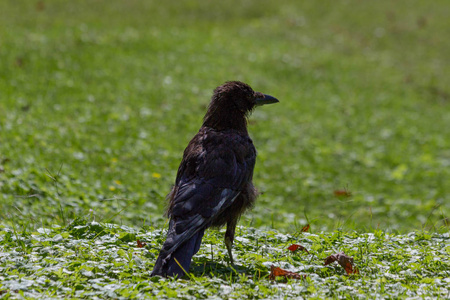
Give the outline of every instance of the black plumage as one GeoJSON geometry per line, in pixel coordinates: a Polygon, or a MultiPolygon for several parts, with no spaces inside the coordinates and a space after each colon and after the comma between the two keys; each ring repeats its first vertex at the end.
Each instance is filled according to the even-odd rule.
{"type": "Polygon", "coordinates": [[[199,131],[190,142],[184,152],[183,158],[179,167],[174,187],[168,196],[169,204],[167,214],[170,219],[167,237],[153,269],[152,276],[181,276],[189,270],[192,256],[199,250],[204,231],[209,227],[219,227],[226,224],[225,242],[230,258],[233,264],[231,249],[233,243],[236,225],[242,213],[252,207],[257,195],[256,190],[252,183],[252,179],[256,156],[256,150],[247,131],[247,117],[254,108],[259,105],[278,102],[274,97],[253,91],[247,84],[236,81],[232,81],[220,86],[215,89],[202,126],[199,131]]]}

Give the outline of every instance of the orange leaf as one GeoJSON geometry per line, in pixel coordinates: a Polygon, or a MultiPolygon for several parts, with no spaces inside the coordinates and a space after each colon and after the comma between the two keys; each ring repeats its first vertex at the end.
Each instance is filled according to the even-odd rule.
{"type": "Polygon", "coordinates": [[[358,269],[353,267],[352,263],[351,263],[347,261],[348,262],[346,262],[340,265],[345,269],[345,270],[347,274],[348,275],[355,274],[359,274],[359,270],[358,269]]]}
{"type": "Polygon", "coordinates": [[[45,6],[44,1],[38,1],[36,4],[36,10],[40,11],[44,10],[45,6]]]}
{"type": "Polygon", "coordinates": [[[351,192],[345,189],[346,190],[336,190],[334,191],[334,195],[337,197],[350,197],[352,196],[351,192]]]}
{"type": "Polygon", "coordinates": [[[353,266],[353,258],[348,256],[343,252],[341,252],[328,256],[325,260],[324,265],[332,264],[335,260],[336,261],[342,266],[348,275],[353,274],[359,274],[359,270],[353,266]]]}
{"type": "Polygon", "coordinates": [[[335,260],[336,262],[336,257],[333,255],[328,256],[325,260],[324,263],[325,266],[330,264],[334,262],[335,260]]]}
{"type": "Polygon", "coordinates": [[[146,246],[146,244],[148,243],[142,242],[139,240],[137,240],[137,246],[138,248],[142,248],[146,246]]]}
{"type": "Polygon", "coordinates": [[[299,249],[308,253],[309,253],[307,249],[303,246],[297,244],[293,244],[287,248],[291,251],[294,252],[299,249]]]}
{"type": "Polygon", "coordinates": [[[286,278],[301,279],[306,277],[306,275],[301,275],[297,273],[285,270],[278,267],[276,267],[272,265],[271,267],[271,271],[268,279],[275,280],[276,277],[280,277],[281,276],[286,278]]]}
{"type": "Polygon", "coordinates": [[[308,224],[302,228],[301,232],[305,232],[309,231],[310,227],[310,225],[308,224]]]}

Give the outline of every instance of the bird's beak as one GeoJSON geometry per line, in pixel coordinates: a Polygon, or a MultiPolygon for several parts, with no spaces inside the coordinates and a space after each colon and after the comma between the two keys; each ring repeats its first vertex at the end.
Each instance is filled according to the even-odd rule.
{"type": "Polygon", "coordinates": [[[267,104],[277,103],[280,101],[274,97],[269,95],[263,94],[263,97],[257,98],[256,101],[256,106],[259,106],[267,104]]]}

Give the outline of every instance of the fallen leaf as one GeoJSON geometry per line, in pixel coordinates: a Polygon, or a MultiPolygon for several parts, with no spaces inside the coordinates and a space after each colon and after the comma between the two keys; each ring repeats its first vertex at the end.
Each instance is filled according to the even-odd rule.
{"type": "Polygon", "coordinates": [[[359,270],[358,269],[353,267],[353,263],[348,261],[340,262],[339,260],[338,262],[345,270],[347,274],[348,275],[355,274],[359,274],[359,270]]]}
{"type": "Polygon", "coordinates": [[[297,251],[299,249],[308,253],[309,255],[309,251],[303,246],[296,244],[292,244],[292,245],[288,247],[288,251],[289,250],[293,252],[297,251]]]}
{"type": "Polygon", "coordinates": [[[305,232],[309,231],[310,227],[310,225],[308,224],[306,225],[302,228],[301,232],[305,232]]]}
{"type": "Polygon", "coordinates": [[[326,258],[325,259],[324,264],[325,266],[330,264],[334,262],[335,260],[336,262],[336,259],[335,255],[331,255],[326,258]]]}
{"type": "Polygon", "coordinates": [[[36,10],[40,11],[44,10],[45,6],[44,1],[38,1],[36,4],[36,10]]]}
{"type": "Polygon", "coordinates": [[[336,190],[334,191],[334,195],[337,197],[350,197],[352,196],[351,192],[345,189],[346,190],[336,190]]]}
{"type": "Polygon", "coordinates": [[[331,264],[332,263],[336,261],[343,267],[348,275],[353,274],[359,274],[359,270],[358,269],[353,267],[353,258],[348,256],[343,252],[341,252],[329,256],[325,259],[324,264],[325,265],[331,264]]]}
{"type": "Polygon", "coordinates": [[[285,270],[278,267],[275,267],[273,264],[271,267],[271,271],[268,279],[275,280],[276,277],[280,277],[281,276],[286,278],[301,279],[306,278],[306,275],[301,275],[297,273],[285,270]]]}
{"type": "Polygon", "coordinates": [[[142,248],[146,246],[147,244],[148,243],[142,242],[139,240],[137,240],[137,246],[138,248],[142,248]]]}
{"type": "Polygon", "coordinates": [[[421,17],[417,20],[417,24],[419,28],[423,28],[426,27],[427,23],[428,23],[426,18],[423,16],[421,17]]]}
{"type": "Polygon", "coordinates": [[[24,65],[24,61],[23,58],[19,57],[18,56],[15,60],[15,65],[18,67],[22,67],[24,65]]]}

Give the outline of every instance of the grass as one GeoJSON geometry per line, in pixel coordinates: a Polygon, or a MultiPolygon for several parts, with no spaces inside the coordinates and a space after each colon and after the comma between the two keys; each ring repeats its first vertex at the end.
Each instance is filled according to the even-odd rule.
{"type": "Polygon", "coordinates": [[[446,226],[450,208],[448,203],[450,144],[444,129],[450,126],[447,110],[450,96],[448,67],[450,43],[446,37],[450,22],[444,17],[450,8],[445,1],[389,3],[330,2],[331,10],[313,3],[298,4],[287,1],[281,4],[248,2],[241,5],[186,2],[162,5],[149,1],[66,3],[62,1],[38,2],[5,2],[1,4],[1,49],[0,116],[1,194],[3,219],[31,218],[40,225],[65,224],[76,216],[94,214],[106,222],[120,211],[114,222],[137,225],[163,223],[161,215],[185,145],[199,128],[213,88],[227,80],[239,79],[249,83],[256,89],[278,97],[282,101],[279,105],[258,109],[251,118],[250,131],[259,152],[254,181],[263,194],[252,214],[245,217],[242,224],[289,230],[308,221],[325,230],[340,228],[367,230],[374,228],[398,231],[446,226]],[[338,199],[332,193],[345,187],[353,194],[350,199],[338,199]]]}
{"type": "MultiPolygon", "coordinates": [[[[448,250],[450,167],[450,116],[447,112],[450,101],[450,77],[449,4],[445,1],[326,1],[321,3],[288,1],[230,1],[222,3],[191,1],[161,4],[155,1],[86,1],[0,1],[0,209],[1,239],[2,288],[15,298],[14,283],[21,278],[33,281],[30,288],[17,288],[18,292],[60,296],[91,297],[97,290],[89,280],[97,279],[97,269],[91,277],[80,273],[81,264],[91,265],[89,255],[101,239],[76,235],[70,229],[75,219],[97,221],[115,241],[114,252],[132,253],[135,241],[114,236],[133,234],[152,244],[142,251],[143,268],[136,268],[137,275],[108,275],[117,288],[108,287],[115,293],[146,293],[156,285],[161,293],[170,293],[179,282],[147,280],[164,224],[165,196],[171,188],[185,146],[199,128],[213,88],[228,80],[241,80],[250,84],[254,89],[277,97],[281,103],[254,111],[248,128],[259,152],[253,181],[261,193],[254,210],[242,218],[240,237],[281,235],[292,236],[309,222],[318,239],[305,234],[305,243],[323,244],[327,252],[333,242],[354,256],[364,274],[355,281],[319,266],[322,251],[306,257],[309,263],[286,256],[293,270],[305,270],[300,266],[312,264],[306,283],[271,284],[266,277],[254,280],[255,269],[267,275],[267,265],[254,265],[262,258],[265,263],[285,260],[266,256],[256,240],[245,249],[236,248],[244,268],[239,276],[227,267],[222,256],[210,260],[210,251],[196,258],[196,264],[213,261],[223,265],[204,278],[195,269],[191,280],[180,285],[179,293],[195,293],[206,298],[210,290],[222,286],[235,296],[259,289],[255,297],[301,295],[293,286],[305,287],[308,297],[345,297],[345,292],[375,297],[379,295],[446,296],[440,285],[448,274],[448,250]],[[350,240],[370,240],[365,256],[343,244],[350,240]],[[442,256],[442,266],[436,266],[421,250],[428,249],[442,256]],[[378,268],[378,263],[397,264],[390,278],[378,268]],[[70,245],[84,245],[74,259],[68,251],[54,252],[70,245]],[[74,273],[51,274],[53,265],[74,273]],[[348,191],[352,196],[336,196],[335,191],[348,191]],[[39,273],[49,279],[39,284],[39,273]],[[31,269],[19,265],[27,260],[31,269]],[[130,288],[139,281],[143,288],[130,288]],[[364,282],[371,283],[374,289],[364,287],[364,282]],[[323,289],[315,280],[326,282],[323,289]],[[440,247],[432,243],[441,238],[440,247]],[[417,262],[409,258],[420,254],[417,262]],[[15,256],[18,265],[10,266],[15,256]],[[417,272],[415,263],[424,268],[417,272]],[[3,284],[7,276],[12,283],[3,284]]],[[[97,256],[101,264],[114,265],[114,255],[107,259],[97,256]]],[[[208,234],[206,243],[215,244],[218,232],[208,234]]],[[[277,239],[266,246],[285,251],[277,239]]],[[[220,241],[213,251],[223,251],[220,241]]]]}
{"type": "Polygon", "coordinates": [[[238,227],[239,235],[234,249],[236,264],[230,268],[227,252],[222,240],[224,232],[209,231],[199,252],[195,257],[189,278],[177,280],[156,277],[150,278],[149,274],[165,236],[164,231],[150,227],[135,229],[123,225],[98,223],[77,219],[73,225],[65,227],[40,228],[35,231],[0,229],[0,246],[10,254],[0,256],[0,294],[6,297],[31,299],[45,297],[72,298],[124,298],[131,299],[154,298],[181,298],[185,299],[204,298],[237,298],[242,299],[293,298],[302,297],[322,299],[327,298],[420,298],[424,297],[445,298],[449,296],[450,256],[449,234],[416,232],[404,235],[389,234],[380,230],[363,234],[338,231],[329,232],[284,234],[271,230],[264,231],[252,228],[238,227]],[[352,257],[361,274],[348,276],[338,264],[324,266],[324,258],[341,250],[352,257]],[[271,264],[306,275],[303,280],[268,280],[271,264]],[[301,243],[309,252],[291,252],[286,248],[293,243],[301,243]],[[148,244],[143,248],[137,247],[136,239],[148,244]]]}

